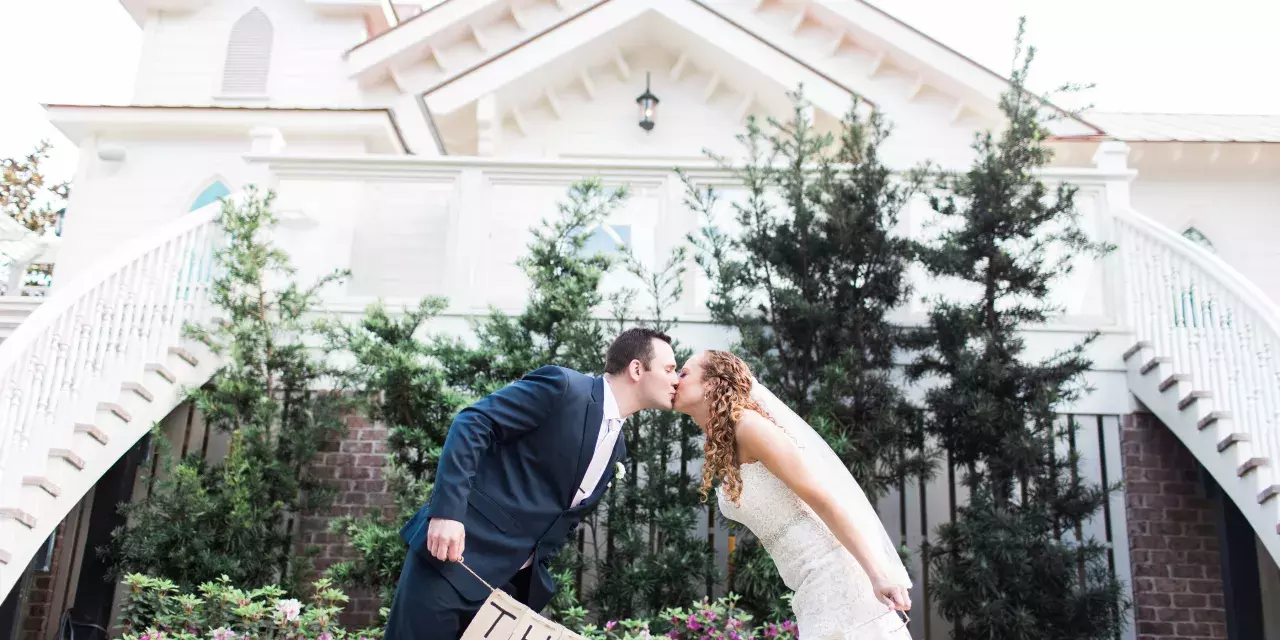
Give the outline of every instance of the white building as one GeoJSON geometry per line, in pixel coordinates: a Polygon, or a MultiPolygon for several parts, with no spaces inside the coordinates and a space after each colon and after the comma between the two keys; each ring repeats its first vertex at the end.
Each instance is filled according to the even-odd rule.
{"type": "MultiPolygon", "coordinates": [[[[513,261],[571,182],[591,174],[634,189],[603,238],[626,242],[643,258],[660,262],[696,225],[673,167],[732,196],[736,185],[702,155],[704,149],[733,155],[747,114],[786,116],[789,92],[802,82],[819,128],[834,130],[856,91],[896,126],[884,154],[896,168],[928,160],[959,170],[970,164],[973,134],[1001,125],[997,102],[1008,81],[861,0],[445,0],[392,6],[379,0],[121,0],[144,32],[132,106],[48,105],[49,120],[82,149],[50,296],[0,347],[0,595],[11,591],[58,526],[127,451],[178,404],[178,386],[208,379],[217,359],[176,337],[180,320],[201,315],[205,273],[184,268],[208,250],[216,199],[255,184],[277,190],[281,240],[300,268],[300,278],[349,267],[354,277],[328,304],[354,314],[377,296],[395,302],[432,294],[449,296],[453,323],[492,307],[518,311],[527,286],[513,261]],[[660,102],[651,132],[638,127],[636,98],[649,79],[660,102]]],[[[1098,424],[1082,445],[1095,476],[1130,483],[1090,534],[1112,542],[1118,573],[1133,583],[1139,632],[1191,636],[1208,627],[1233,628],[1234,637],[1280,638],[1280,618],[1260,605],[1280,592],[1280,314],[1280,282],[1272,265],[1280,254],[1280,118],[1090,113],[1054,123],[1056,158],[1045,179],[1076,183],[1087,230],[1120,246],[1115,255],[1080,268],[1056,293],[1068,312],[1059,323],[1030,331],[1032,350],[1044,353],[1096,329],[1094,392],[1064,412],[1098,424]],[[1214,525],[1196,559],[1159,545],[1166,515],[1214,525]],[[1164,484],[1151,469],[1193,471],[1206,469],[1210,494],[1164,484]],[[1203,588],[1204,602],[1173,597],[1203,588]]],[[[915,487],[882,505],[889,526],[916,547],[948,512],[947,487],[915,487]]],[[[707,322],[707,282],[692,269],[678,310],[681,335],[702,346],[724,346],[726,334],[707,322]]],[[[936,613],[921,613],[912,625],[916,638],[944,638],[946,625],[936,613]]],[[[903,233],[920,233],[929,212],[922,202],[903,222],[903,233]]],[[[948,284],[920,279],[918,293],[944,292],[948,284]]],[[[902,321],[919,319],[923,305],[902,310],[902,321]]]]}

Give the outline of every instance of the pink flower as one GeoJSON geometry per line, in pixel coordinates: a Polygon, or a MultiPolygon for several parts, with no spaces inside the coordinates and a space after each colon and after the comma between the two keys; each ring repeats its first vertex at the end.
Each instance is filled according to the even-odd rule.
{"type": "Polygon", "coordinates": [[[213,640],[236,640],[237,634],[233,631],[224,627],[213,630],[212,634],[213,640]]]}
{"type": "Polygon", "coordinates": [[[284,616],[286,621],[294,621],[301,613],[302,604],[296,599],[279,600],[276,605],[276,611],[284,616]]]}
{"type": "Polygon", "coordinates": [[[605,624],[604,631],[609,631],[613,629],[617,624],[617,622],[615,621],[610,621],[605,624]]]}

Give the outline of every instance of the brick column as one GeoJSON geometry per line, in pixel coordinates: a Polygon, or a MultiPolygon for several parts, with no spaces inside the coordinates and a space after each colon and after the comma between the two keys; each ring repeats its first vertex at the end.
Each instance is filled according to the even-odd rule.
{"type": "MultiPolygon", "coordinates": [[[[336,563],[355,558],[357,554],[346,542],[345,536],[329,533],[329,523],[339,516],[363,516],[374,507],[382,508],[385,516],[392,501],[383,474],[388,449],[386,441],[388,431],[383,425],[370,423],[364,416],[352,416],[347,419],[348,432],[344,438],[325,442],[311,468],[316,475],[337,486],[338,490],[333,506],[324,512],[305,517],[301,525],[299,544],[302,550],[312,549],[317,552],[315,568],[319,573],[336,563]]],[[[349,628],[359,628],[378,624],[379,595],[369,590],[346,590],[350,599],[341,620],[349,628]]]]}
{"type": "Polygon", "coordinates": [[[1139,640],[1226,639],[1227,633],[1218,539],[1212,502],[1204,496],[1196,460],[1177,438],[1153,415],[1142,413],[1124,417],[1122,435],[1127,515],[1135,594],[1134,622],[1139,640]]]}
{"type": "Polygon", "coordinates": [[[33,574],[27,588],[25,610],[19,613],[21,618],[19,636],[23,640],[42,640],[47,637],[51,637],[61,612],[52,611],[54,597],[55,581],[60,564],[64,562],[63,557],[70,551],[64,543],[64,533],[67,528],[64,523],[58,526],[53,551],[50,572],[33,574]]]}

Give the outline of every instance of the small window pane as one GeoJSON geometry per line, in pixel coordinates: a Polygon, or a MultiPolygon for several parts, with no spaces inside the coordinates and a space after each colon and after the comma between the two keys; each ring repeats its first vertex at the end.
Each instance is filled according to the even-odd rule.
{"type": "Polygon", "coordinates": [[[193,211],[215,202],[231,194],[229,190],[222,182],[214,182],[198,196],[192,205],[190,210],[193,211]]]}
{"type": "Polygon", "coordinates": [[[1183,237],[1211,251],[1214,251],[1214,245],[1201,231],[1194,227],[1189,227],[1181,233],[1183,237]]]}
{"type": "Polygon", "coordinates": [[[602,225],[594,230],[584,247],[584,251],[589,254],[601,253],[610,254],[618,251],[630,243],[631,230],[629,225],[602,225]]]}

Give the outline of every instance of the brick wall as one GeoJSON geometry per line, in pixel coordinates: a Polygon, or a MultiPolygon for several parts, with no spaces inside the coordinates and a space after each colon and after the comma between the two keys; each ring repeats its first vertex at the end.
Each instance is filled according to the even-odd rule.
{"type": "Polygon", "coordinates": [[[1135,593],[1135,624],[1139,640],[1227,639],[1227,634],[1214,506],[1204,495],[1197,465],[1192,455],[1160,421],[1150,414],[1132,414],[1124,418],[1122,437],[1127,514],[1135,593]]]}
{"type": "Polygon", "coordinates": [[[63,524],[58,527],[50,570],[48,573],[33,573],[27,589],[19,636],[23,640],[42,640],[51,634],[58,621],[52,611],[56,575],[65,550],[63,542],[64,531],[68,528],[63,524]]]}
{"type": "MultiPolygon", "coordinates": [[[[325,512],[304,518],[299,530],[299,543],[302,550],[313,548],[318,551],[315,561],[317,573],[338,562],[353,558],[357,555],[341,535],[329,533],[329,523],[337,517],[346,515],[359,516],[366,514],[372,506],[380,506],[386,511],[391,502],[383,474],[387,445],[387,429],[380,425],[372,424],[362,416],[351,416],[347,422],[348,432],[345,437],[324,443],[313,468],[318,475],[339,488],[334,505],[325,512]]],[[[371,590],[345,590],[351,599],[342,617],[342,623],[351,629],[378,625],[379,596],[371,590]]]]}

